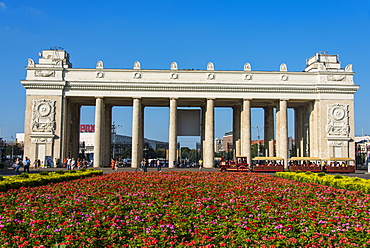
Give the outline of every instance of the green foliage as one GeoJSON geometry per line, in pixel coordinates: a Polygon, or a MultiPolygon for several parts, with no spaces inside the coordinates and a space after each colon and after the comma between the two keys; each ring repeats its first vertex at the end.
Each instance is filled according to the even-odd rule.
{"type": "Polygon", "coordinates": [[[3,181],[4,179],[4,178],[1,174],[0,176],[0,181],[3,181]]]}
{"type": "Polygon", "coordinates": [[[310,171],[306,171],[305,174],[309,174],[308,175],[313,173],[310,171]]]}
{"type": "Polygon", "coordinates": [[[46,171],[42,171],[38,174],[43,175],[48,175],[50,173],[46,171]]]}
{"type": "Polygon", "coordinates": [[[334,178],[337,179],[343,179],[343,176],[341,175],[335,175],[334,178]]]}
{"type": "Polygon", "coordinates": [[[321,172],[316,175],[320,177],[326,176],[326,173],[325,172],[321,172]]]}
{"type": "Polygon", "coordinates": [[[29,178],[29,174],[25,173],[23,173],[17,177],[25,178],[29,178]]]}
{"type": "Polygon", "coordinates": [[[68,171],[59,170],[54,173],[61,174],[63,174],[68,171]]]}
{"type": "Polygon", "coordinates": [[[76,173],[78,172],[74,170],[70,170],[70,171],[67,172],[69,173],[76,173]]]}

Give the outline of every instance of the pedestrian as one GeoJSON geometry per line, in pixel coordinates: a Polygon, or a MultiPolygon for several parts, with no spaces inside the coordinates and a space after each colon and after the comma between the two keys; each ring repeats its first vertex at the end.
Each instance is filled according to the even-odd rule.
{"type": "Polygon", "coordinates": [[[161,172],[161,164],[159,158],[157,161],[157,171],[160,172],[161,172]]]}
{"type": "Polygon", "coordinates": [[[79,157],[77,160],[77,170],[80,170],[81,166],[81,161],[79,157]]]}
{"type": "Polygon", "coordinates": [[[116,173],[118,170],[119,163],[117,158],[116,160],[115,158],[114,169],[116,173]]]}
{"type": "Polygon", "coordinates": [[[25,157],[25,159],[23,163],[24,165],[24,172],[30,173],[30,169],[28,168],[30,168],[30,164],[31,162],[29,158],[27,157],[25,157]]]}
{"type": "Polygon", "coordinates": [[[38,160],[37,159],[33,162],[33,166],[34,170],[36,170],[38,165],[38,160]]]}
{"type": "Polygon", "coordinates": [[[20,175],[21,173],[20,174],[19,169],[21,166],[21,162],[19,158],[16,158],[15,162],[14,163],[15,171],[16,175],[20,175]]]}
{"type": "Polygon", "coordinates": [[[201,171],[203,166],[203,161],[201,158],[199,161],[199,171],[201,171]]]}
{"type": "Polygon", "coordinates": [[[67,170],[71,170],[71,161],[72,161],[70,157],[68,157],[66,162],[67,168],[67,170]]]}
{"type": "Polygon", "coordinates": [[[76,166],[76,162],[74,158],[72,158],[70,164],[70,169],[73,170],[74,170],[75,166],[76,166]]]}

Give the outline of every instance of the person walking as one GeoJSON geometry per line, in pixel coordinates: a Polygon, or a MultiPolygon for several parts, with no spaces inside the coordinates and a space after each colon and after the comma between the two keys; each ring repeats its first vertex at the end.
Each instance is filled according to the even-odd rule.
{"type": "Polygon", "coordinates": [[[24,165],[24,172],[30,173],[30,164],[31,162],[29,158],[27,157],[25,157],[25,159],[23,163],[24,165]]]}
{"type": "Polygon", "coordinates": [[[74,169],[76,165],[76,162],[74,158],[72,158],[71,161],[70,166],[71,170],[75,170],[74,169]]]}
{"type": "Polygon", "coordinates": [[[115,159],[114,167],[114,171],[117,172],[118,170],[118,168],[119,164],[118,159],[115,159]]]}
{"type": "Polygon", "coordinates": [[[71,170],[71,161],[72,161],[70,157],[68,157],[67,160],[66,164],[67,166],[67,170],[71,170]]]}
{"type": "Polygon", "coordinates": [[[157,171],[160,172],[161,172],[161,164],[159,158],[157,161],[157,171]]]}
{"type": "Polygon", "coordinates": [[[201,171],[203,166],[203,161],[201,158],[199,161],[199,171],[201,171]]]}
{"type": "Polygon", "coordinates": [[[16,175],[20,175],[21,173],[20,174],[19,169],[21,166],[21,162],[19,158],[16,158],[15,162],[14,163],[15,171],[16,175]]]}

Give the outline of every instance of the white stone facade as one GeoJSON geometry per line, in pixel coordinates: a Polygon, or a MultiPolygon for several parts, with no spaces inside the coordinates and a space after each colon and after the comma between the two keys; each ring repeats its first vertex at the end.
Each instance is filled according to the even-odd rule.
{"type": "Polygon", "coordinates": [[[217,65],[209,62],[205,70],[180,70],[176,62],[171,63],[168,70],[157,70],[141,69],[140,62],[134,62],[132,69],[105,69],[102,61],[98,61],[95,68],[84,69],[80,68],[73,68],[69,60],[69,54],[63,50],[43,50],[37,64],[29,58],[27,68],[27,78],[21,81],[26,90],[25,155],[31,157],[42,155],[57,157],[75,156],[78,151],[78,135],[80,107],[84,105],[96,105],[95,124],[95,141],[101,146],[95,146],[95,166],[103,166],[109,162],[109,148],[113,106],[133,106],[133,121],[132,132],[133,151],[132,166],[136,167],[143,156],[143,110],[144,106],[170,107],[169,140],[169,160],[175,160],[177,144],[177,107],[199,107],[202,111],[201,138],[204,167],[213,167],[214,133],[214,107],[233,107],[233,122],[235,154],[248,156],[250,162],[251,148],[251,108],[265,108],[265,143],[270,154],[288,159],[288,143],[287,108],[295,109],[295,136],[298,155],[319,157],[323,158],[337,156],[354,158],[354,113],[353,104],[354,94],[360,86],[354,85],[352,65],[348,65],[342,70],[337,55],[317,54],[307,60],[307,66],[303,72],[289,71],[286,64],[281,64],[278,71],[253,71],[251,64],[247,63],[241,66],[241,70],[229,71],[216,70],[217,65]]]}

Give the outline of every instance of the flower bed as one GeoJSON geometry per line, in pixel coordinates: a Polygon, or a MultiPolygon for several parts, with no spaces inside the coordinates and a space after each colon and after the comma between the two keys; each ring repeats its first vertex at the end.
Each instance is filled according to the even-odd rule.
{"type": "Polygon", "coordinates": [[[55,245],[65,245],[69,247],[251,247],[328,247],[332,246],[351,247],[358,245],[364,247],[369,245],[369,216],[370,198],[367,194],[331,188],[324,186],[304,183],[256,173],[229,174],[205,172],[135,173],[121,172],[46,186],[19,189],[0,194],[0,244],[4,247],[51,247],[55,245]]]}
{"type": "Polygon", "coordinates": [[[29,174],[23,173],[21,175],[17,176],[0,177],[0,191],[6,191],[12,189],[17,189],[22,187],[33,186],[39,186],[46,185],[49,183],[53,183],[60,182],[77,179],[86,177],[90,177],[93,175],[102,175],[103,172],[100,170],[93,170],[89,169],[84,171],[80,170],[81,171],[70,171],[46,172],[42,172],[33,174],[29,174]]]}
{"type": "Polygon", "coordinates": [[[301,182],[316,183],[328,186],[350,190],[362,191],[366,193],[370,193],[370,180],[360,178],[356,177],[347,177],[339,175],[331,175],[323,173],[313,173],[281,172],[277,172],[276,175],[281,178],[290,179],[296,180],[301,182]]]}

